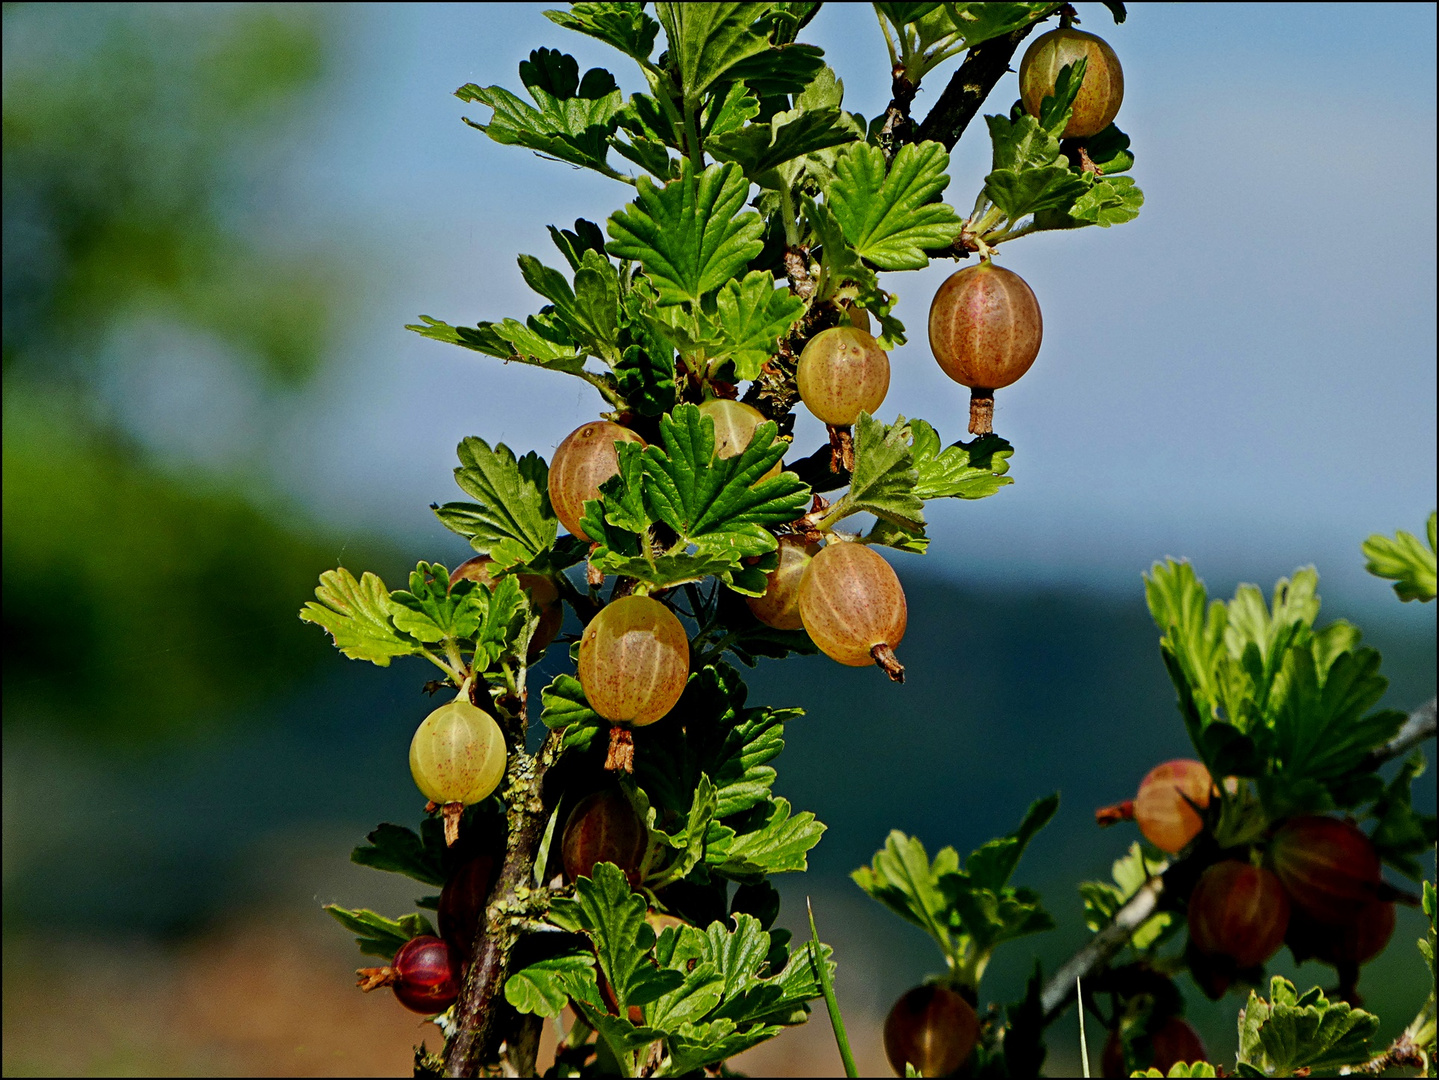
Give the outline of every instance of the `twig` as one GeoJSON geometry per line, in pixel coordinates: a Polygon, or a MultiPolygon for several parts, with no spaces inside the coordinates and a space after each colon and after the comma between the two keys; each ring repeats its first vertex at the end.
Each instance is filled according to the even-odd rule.
{"type": "MultiPolygon", "coordinates": [[[[1185,859],[1172,865],[1161,874],[1150,878],[1115,914],[1109,924],[1059,968],[1047,982],[1041,993],[1041,1006],[1046,1024],[1060,1015],[1072,999],[1076,982],[1102,967],[1126,945],[1135,931],[1156,912],[1166,891],[1166,883],[1172,884],[1194,874],[1192,859],[1185,859]]],[[[1436,734],[1436,700],[1432,699],[1412,712],[1399,733],[1387,743],[1371,752],[1364,761],[1364,769],[1374,768],[1402,754],[1436,734]]]]}
{"type": "Polygon", "coordinates": [[[1035,20],[1009,34],[982,43],[970,51],[915,134],[914,142],[938,141],[951,151],[996,84],[1009,69],[1010,62],[1019,44],[1041,20],[1035,20]]]}

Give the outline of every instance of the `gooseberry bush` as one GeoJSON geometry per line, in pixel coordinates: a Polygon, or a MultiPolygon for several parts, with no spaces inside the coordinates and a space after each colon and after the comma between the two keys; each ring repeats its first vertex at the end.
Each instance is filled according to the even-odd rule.
{"type": "MultiPolygon", "coordinates": [[[[477,554],[454,569],[422,560],[401,590],[343,568],[327,572],[301,617],[326,629],[345,656],[381,665],[420,656],[441,673],[424,688],[441,699],[410,743],[418,824],[381,824],[352,858],[435,889],[405,915],[328,908],[383,965],[360,970],[362,989],[391,988],[401,1005],[435,1019],[445,1043],[416,1049],[416,1075],[534,1074],[544,1022],[558,1027],[552,1076],[723,1074],[727,1060],[805,1021],[822,997],[852,1074],[829,946],[779,930],[775,874],[801,872],[826,827],[773,792],[785,726],[800,710],[749,702],[739,665],[815,652],[902,683],[907,601],[891,560],[925,553],[927,503],[993,497],[1007,485],[1012,446],[995,433],[994,395],[1035,366],[1044,339],[1040,299],[1000,252],[1029,233],[1121,225],[1140,213],[1129,139],[1115,125],[1125,89],[1119,53],[1055,3],[874,4],[892,75],[892,99],[870,119],[846,108],[842,79],[801,36],[819,3],[581,3],[545,14],[559,27],[606,42],[638,70],[643,89],[626,97],[611,73],[544,46],[519,66],[527,100],[499,86],[463,85],[457,96],[491,110],[479,133],[617,182],[608,217],[548,228],[562,265],[521,254],[519,272],[544,303],[533,315],[465,327],[422,315],[417,334],[587,382],[596,406],[546,460],[473,435],[460,442],[455,478],[466,499],[431,508],[477,554]],[[929,421],[883,414],[887,390],[912,362],[889,276],[936,260],[972,260],[941,285],[929,310],[929,349],[945,374],[970,391],[967,440],[946,441],[929,421]],[[984,118],[993,164],[966,216],[947,203],[949,153],[1033,32],[1019,67],[1021,101],[984,118]],[[957,55],[965,57],[922,122],[909,111],[926,76],[957,55]],[[792,446],[797,409],[823,422],[828,436],[810,450],[792,446]],[[559,652],[573,670],[533,685],[533,666],[559,652]]],[[[1409,803],[1417,755],[1386,783],[1375,770],[1433,732],[1433,715],[1372,711],[1385,687],[1377,655],[1343,622],[1320,627],[1313,571],[1280,582],[1270,603],[1248,585],[1229,603],[1211,600],[1187,563],[1165,562],[1150,573],[1146,590],[1196,759],[1158,763],[1132,798],[1098,813],[1102,825],[1134,821],[1142,835],[1108,881],[1079,888],[1094,941],[1005,1010],[983,1003],[980,983],[998,945],[1054,926],[1035,891],[1012,883],[1024,848],[1057,811],[1057,795],[1037,800],[1012,834],[985,842],[965,860],[896,832],[854,880],[868,895],[933,936],[945,964],[896,1003],[883,1028],[884,1050],[899,1075],[1036,1076],[1045,1063],[1045,1031],[1077,999],[1106,1027],[1105,1073],[1152,1067],[1215,1075],[1184,1012],[1184,991],[1252,987],[1282,946],[1337,967],[1334,997],[1277,980],[1242,1011],[1239,1070],[1247,1075],[1428,1061],[1434,1043],[1434,1000],[1389,1052],[1368,1045],[1378,1021],[1358,1008],[1358,968],[1383,949],[1408,891],[1385,880],[1382,865],[1414,878],[1436,831],[1409,803]]],[[[1434,597],[1434,518],[1426,545],[1406,534],[1369,541],[1370,564],[1408,600],[1434,597]]]]}

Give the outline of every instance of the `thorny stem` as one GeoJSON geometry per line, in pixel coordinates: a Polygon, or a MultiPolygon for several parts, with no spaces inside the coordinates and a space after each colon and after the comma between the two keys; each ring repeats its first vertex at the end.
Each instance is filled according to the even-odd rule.
{"type": "Polygon", "coordinates": [[[507,847],[499,878],[476,933],[472,962],[454,1011],[455,1033],[446,1046],[444,1060],[446,1076],[472,1076],[495,1059],[501,1035],[497,1020],[502,1011],[502,988],[509,973],[510,957],[526,916],[540,909],[547,900],[546,892],[531,887],[533,865],[545,830],[547,814],[542,792],[543,778],[560,754],[561,733],[550,732],[536,755],[525,754],[522,744],[512,748],[507,765],[504,794],[508,810],[507,847]]]}
{"type": "MultiPolygon", "coordinates": [[[[1041,991],[1041,1006],[1046,1023],[1056,1019],[1072,1000],[1076,980],[1086,977],[1106,964],[1126,945],[1137,929],[1157,911],[1168,884],[1193,876],[1195,867],[1192,856],[1171,865],[1161,874],[1149,878],[1115,914],[1111,921],[1054,973],[1041,991]]],[[[1398,734],[1386,744],[1373,750],[1365,761],[1364,767],[1373,768],[1402,754],[1436,734],[1436,700],[1432,699],[1413,712],[1398,734]]]]}

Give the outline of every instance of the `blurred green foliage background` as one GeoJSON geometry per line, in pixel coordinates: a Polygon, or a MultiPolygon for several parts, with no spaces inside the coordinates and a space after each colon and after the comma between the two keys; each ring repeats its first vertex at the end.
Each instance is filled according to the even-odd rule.
{"type": "MultiPolygon", "coordinates": [[[[4,798],[5,1073],[404,1070],[419,1032],[390,1000],[363,999],[350,988],[351,944],[319,912],[325,900],[397,910],[411,899],[406,885],[348,865],[348,850],[375,822],[418,817],[404,750],[426,703],[421,669],[347,664],[296,613],[322,570],[340,563],[396,577],[408,558],[463,559],[462,547],[437,529],[401,557],[395,538],[314,515],[276,473],[272,447],[347,370],[341,331],[369,295],[368,265],[381,277],[401,272],[339,225],[316,228],[286,188],[295,157],[326,121],[326,89],[352,10],[326,7],[85,7],[62,17],[4,6],[3,200],[4,798]],[[191,433],[180,445],[149,434],[159,422],[191,433]],[[67,1029],[48,1018],[63,1005],[78,1022],[67,1029]]],[[[809,893],[841,961],[840,992],[862,1038],[896,995],[938,964],[920,934],[879,913],[846,880],[895,827],[965,850],[1011,827],[1031,799],[1060,788],[1062,814],[1032,847],[1019,878],[1042,889],[1061,929],[1001,954],[988,989],[997,1000],[1016,994],[1036,952],[1050,966],[1085,939],[1075,881],[1104,875],[1131,837],[1093,831],[1092,807],[1127,796],[1151,763],[1187,751],[1137,579],[1123,592],[955,581],[911,561],[900,566],[912,608],[902,697],[883,680],[813,659],[760,667],[751,694],[810,710],[790,731],[777,789],[831,826],[805,877],[784,883],[790,925],[809,893]]],[[[1399,608],[1375,582],[1375,603],[1340,606],[1385,653],[1393,707],[1413,706],[1434,692],[1434,612],[1399,608]]],[[[1402,1025],[1424,989],[1407,912],[1391,952],[1364,981],[1389,1031],[1402,1025]]],[[[1217,1054],[1229,1053],[1237,999],[1195,1008],[1217,1054]]],[[[413,498],[421,517],[435,487],[413,498]]]]}

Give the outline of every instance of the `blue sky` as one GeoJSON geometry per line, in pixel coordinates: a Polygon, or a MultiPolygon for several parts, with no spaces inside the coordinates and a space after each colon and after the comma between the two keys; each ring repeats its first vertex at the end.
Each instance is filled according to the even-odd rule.
{"type": "MultiPolygon", "coordinates": [[[[1264,582],[1312,560],[1330,587],[1381,601],[1383,589],[1364,580],[1356,545],[1368,532],[1418,527],[1435,502],[1435,8],[1431,5],[1134,5],[1121,27],[1097,4],[1079,4],[1084,26],[1110,40],[1126,68],[1126,101],[1117,122],[1132,138],[1147,206],[1132,225],[1034,237],[1006,247],[1002,261],[1028,279],[1044,307],[1046,343],[1032,372],[1000,395],[996,429],[1015,443],[1014,485],[989,501],[935,507],[930,560],[951,574],[977,580],[1134,588],[1140,570],[1162,555],[1187,555],[1215,583],[1242,577],[1264,582]]],[[[500,363],[408,334],[401,327],[422,312],[456,323],[529,314],[541,303],[521,283],[513,261],[523,251],[559,264],[543,226],[604,218],[628,199],[628,187],[491,141],[459,122],[488,112],[450,96],[465,81],[519,88],[516,64],[541,43],[611,69],[627,90],[639,85],[631,62],[542,18],[543,5],[409,5],[343,9],[344,48],[317,122],[322,132],[281,182],[308,222],[290,241],[343,233],[365,266],[365,293],[328,376],[275,440],[272,465],[289,489],[324,515],[357,528],[377,523],[440,556],[451,548],[425,506],[450,497],[454,444],[471,433],[544,453],[600,407],[597,395],[574,379],[500,363]]],[[[894,380],[882,413],[925,417],[950,440],[963,434],[967,392],[945,379],[928,352],[924,329],[929,298],[954,263],[887,277],[912,340],[893,354],[894,380]]],[[[846,83],[846,107],[871,117],[887,103],[887,58],[869,5],[829,4],[807,31],[846,83]]],[[[988,142],[976,123],[954,155],[948,199],[967,210],[987,168],[988,142]]],[[[923,116],[957,60],[928,79],[914,111],[923,116]]],[[[1005,111],[1018,92],[1010,74],[985,111],[1005,111]]],[[[818,424],[803,422],[796,445],[819,444],[818,424]]]]}

